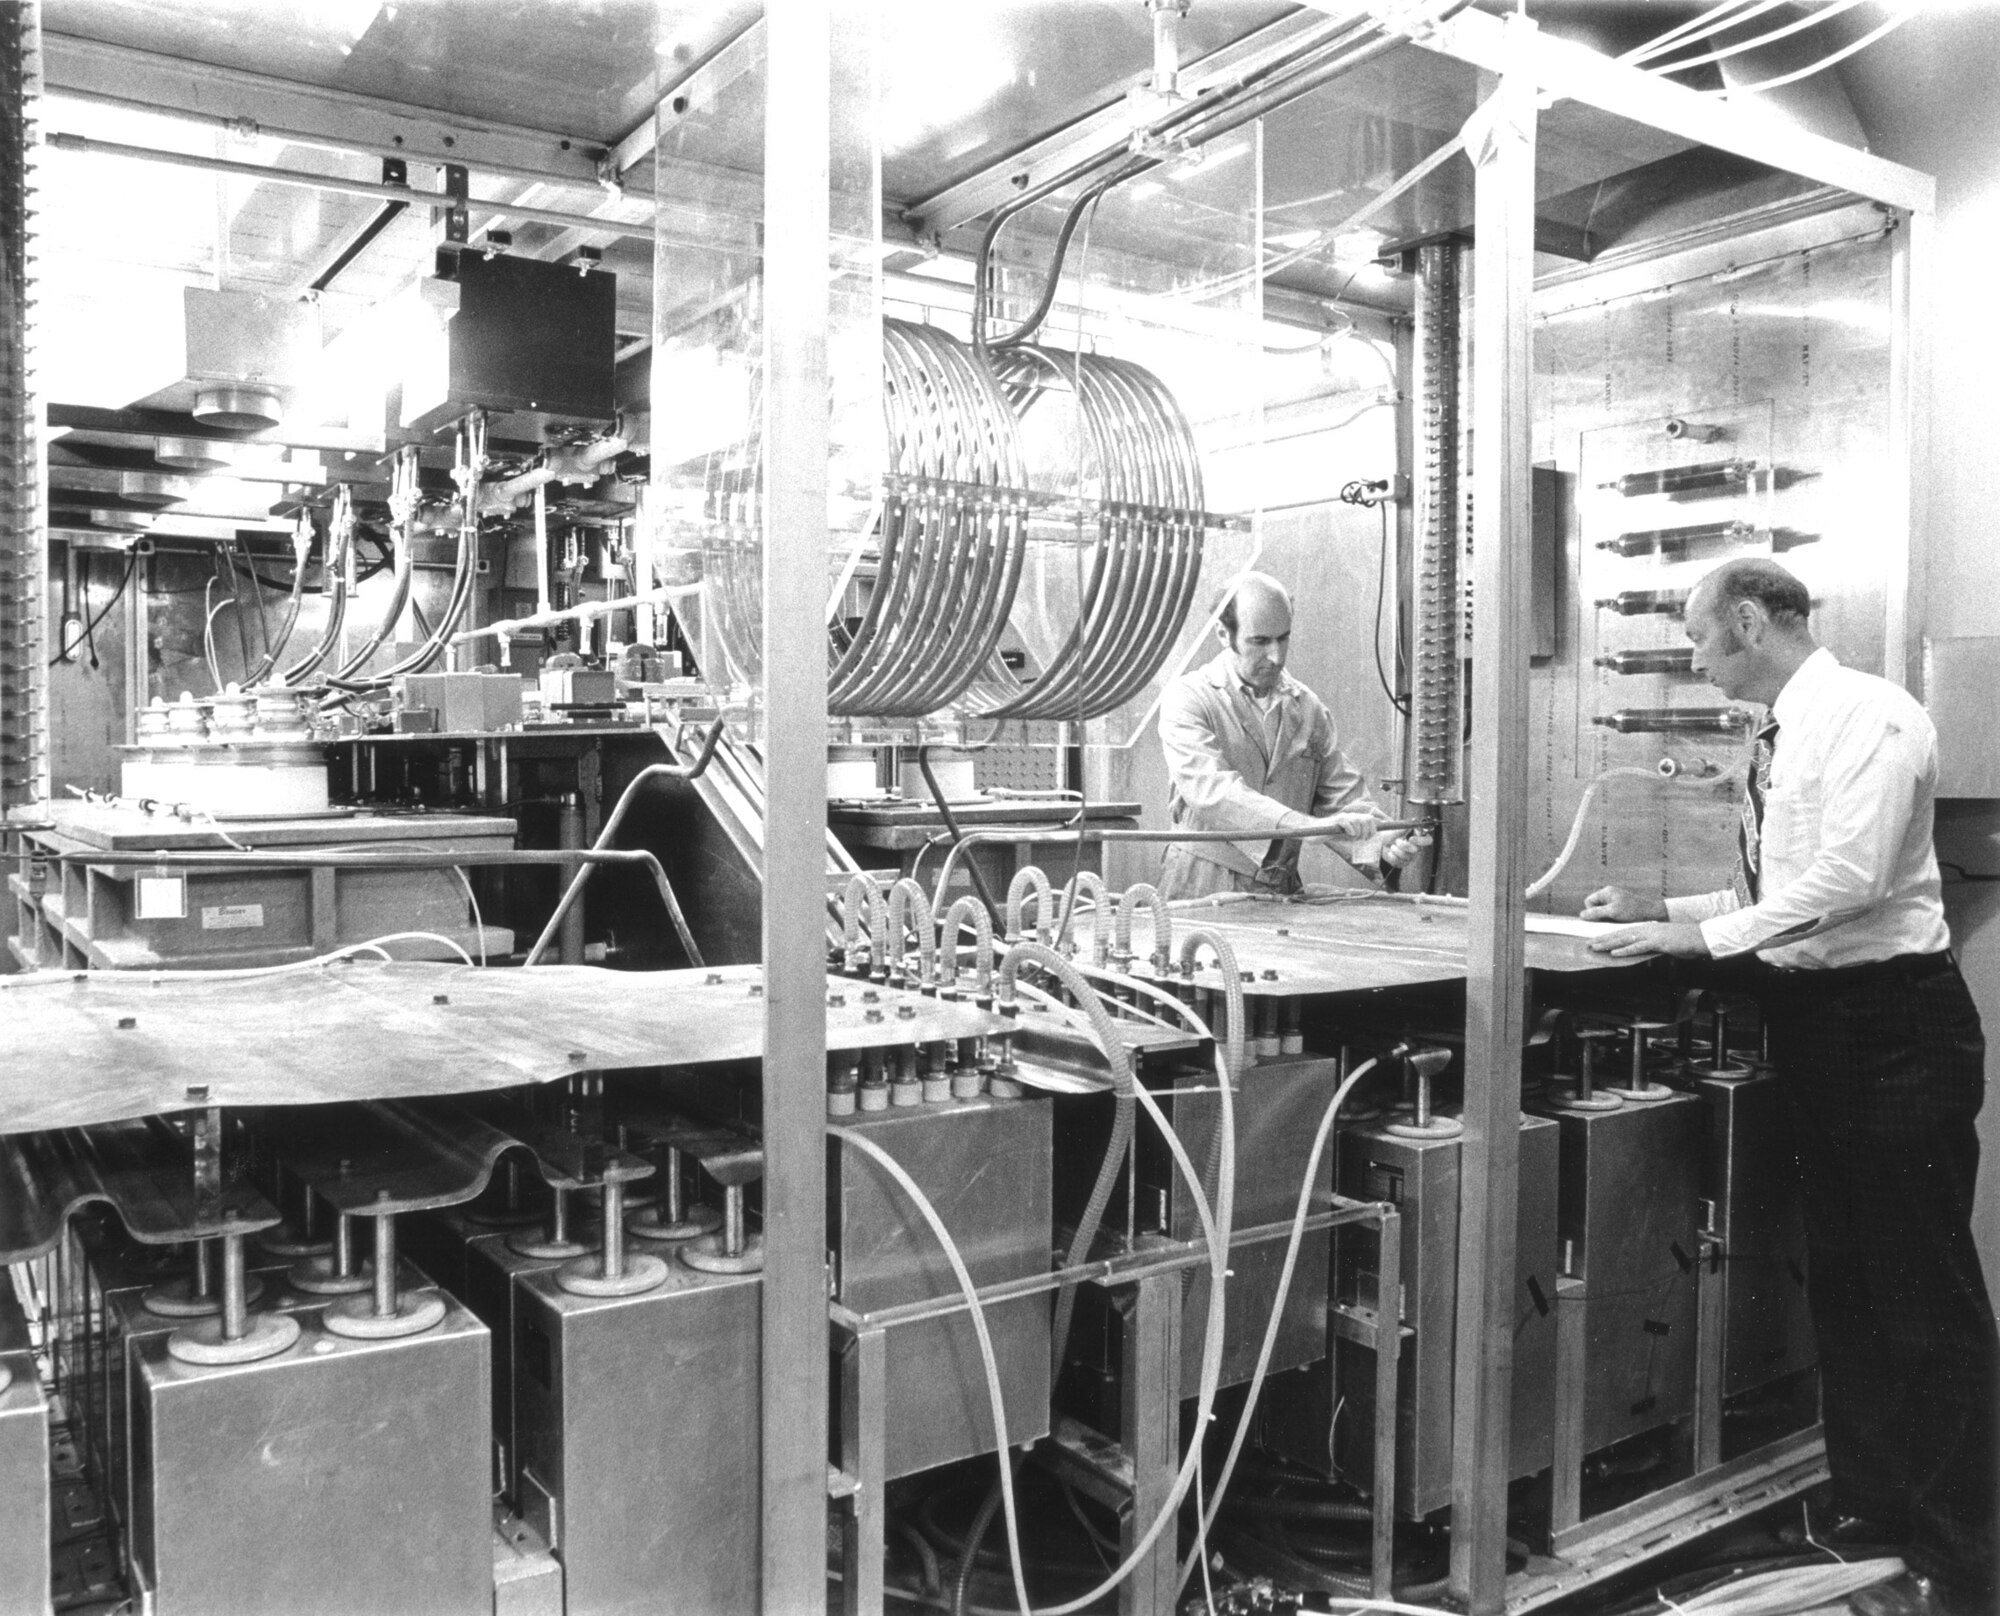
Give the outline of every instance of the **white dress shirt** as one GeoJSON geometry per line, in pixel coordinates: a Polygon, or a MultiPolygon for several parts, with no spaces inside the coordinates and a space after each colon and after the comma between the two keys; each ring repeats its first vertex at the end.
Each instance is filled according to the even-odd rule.
{"type": "Polygon", "coordinates": [[[1760,840],[1759,901],[1745,906],[1732,889],[1667,900],[1669,920],[1699,922],[1711,954],[1720,958],[1755,951],[1780,968],[1823,969],[1941,951],[1950,946],[1932,840],[1937,766],[1936,731],[1920,703],[1885,679],[1846,668],[1821,647],[1794,672],[1770,708],[1777,729],[1760,840]]]}

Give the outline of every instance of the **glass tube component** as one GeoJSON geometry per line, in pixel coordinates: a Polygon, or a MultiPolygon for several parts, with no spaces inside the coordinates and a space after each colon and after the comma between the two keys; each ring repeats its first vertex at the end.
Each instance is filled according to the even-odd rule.
{"type": "Polygon", "coordinates": [[[1596,657],[1595,665],[1622,675],[1657,673],[1686,673],[1692,670],[1693,646],[1630,649],[1596,657]]]}
{"type": "Polygon", "coordinates": [[[1440,242],[1417,249],[1414,357],[1415,438],[1413,642],[1407,801],[1443,804],[1462,800],[1464,577],[1463,435],[1461,429],[1461,357],[1466,256],[1462,242],[1440,242]]]}
{"type": "Polygon", "coordinates": [[[1678,708],[1623,708],[1593,717],[1594,724],[1624,733],[1705,734],[1738,734],[1749,728],[1751,714],[1745,709],[1735,707],[1713,708],[1682,707],[1678,708]]]}
{"type": "Polygon", "coordinates": [[[1675,496],[1718,493],[1745,488],[1759,468],[1756,460],[1731,459],[1629,473],[1604,485],[1625,497],[1660,494],[1675,496]]]}
{"type": "Polygon", "coordinates": [[[1757,530],[1748,522],[1732,520],[1669,528],[1629,531],[1597,543],[1596,548],[1627,557],[1676,551],[1704,544],[1742,541],[1753,537],[1757,530]]]}
{"type": "Polygon", "coordinates": [[[1660,589],[1656,590],[1627,590],[1594,602],[1600,610],[1608,610],[1624,616],[1653,614],[1680,615],[1691,592],[1687,589],[1660,589]]]}

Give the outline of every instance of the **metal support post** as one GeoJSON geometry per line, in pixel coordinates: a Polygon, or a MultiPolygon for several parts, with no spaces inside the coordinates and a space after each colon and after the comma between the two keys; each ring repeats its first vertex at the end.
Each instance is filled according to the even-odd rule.
{"type": "MultiPolygon", "coordinates": [[[[1123,1316],[1121,1380],[1121,1443],[1130,1460],[1134,1484],[1130,1511],[1121,1528],[1121,1552],[1127,1555],[1170,1497],[1180,1462],[1179,1431],[1182,1281],[1178,1271],[1142,1278],[1118,1299],[1123,1316]]],[[[1158,1616],[1177,1607],[1177,1533],[1169,1526],[1118,1590],[1120,1616],[1158,1616]]]]}
{"type": "Polygon", "coordinates": [[[828,1397],[824,1140],[825,982],[824,950],[826,678],[824,603],[827,535],[831,8],[828,0],[769,0],[767,22],[764,225],[766,531],[763,567],[766,825],[761,913],[766,990],[763,1080],[765,1269],[762,1290],[762,1604],[770,1616],[810,1616],[825,1609],[828,1397]]]}
{"type": "Polygon", "coordinates": [[[1551,1530],[1558,1535],[1580,1524],[1585,1390],[1583,1369],[1586,1347],[1585,1286],[1573,1277],[1559,1278],[1556,1289],[1555,1395],[1551,1481],[1551,1530]]]}
{"type": "Polygon", "coordinates": [[[1727,1254],[1721,1241],[1710,1231],[1703,1231],[1696,1268],[1697,1298],[1697,1332],[1694,1436],[1694,1470],[1698,1476],[1722,1463],[1723,1404],[1726,1388],[1726,1332],[1725,1303],[1727,1291],[1723,1265],[1727,1254]]]}
{"type": "Polygon", "coordinates": [[[1385,1202],[1378,1221],[1378,1273],[1373,1500],[1371,1563],[1371,1595],[1379,1600],[1392,1598],[1401,1324],[1401,1214],[1385,1202]]]}
{"type": "Polygon", "coordinates": [[[1469,919],[1464,1130],[1454,1373],[1451,1593],[1475,1616],[1497,1614],[1504,1605],[1521,1065],[1526,983],[1524,963],[1529,635],[1531,622],[1530,309],[1533,275],[1536,97],[1526,60],[1534,25],[1510,16],[1508,66],[1467,127],[1467,151],[1475,167],[1473,407],[1474,439],[1474,731],[1470,764],[1469,919]]]}
{"type": "Polygon", "coordinates": [[[885,1496],[887,1391],[886,1380],[886,1330],[878,1327],[857,1330],[842,1349],[842,1434],[841,1466],[856,1486],[846,1501],[843,1522],[843,1616],[880,1616],[884,1608],[885,1496]]]}

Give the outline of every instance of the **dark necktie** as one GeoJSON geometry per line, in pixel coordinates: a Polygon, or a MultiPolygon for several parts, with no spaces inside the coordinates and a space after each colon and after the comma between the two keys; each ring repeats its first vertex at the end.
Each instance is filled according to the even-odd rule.
{"type": "Polygon", "coordinates": [[[1755,904],[1760,898],[1761,839],[1767,793],[1778,725],[1773,721],[1766,723],[1756,734],[1739,825],[1739,864],[1734,886],[1739,901],[1746,906],[1755,904]]]}

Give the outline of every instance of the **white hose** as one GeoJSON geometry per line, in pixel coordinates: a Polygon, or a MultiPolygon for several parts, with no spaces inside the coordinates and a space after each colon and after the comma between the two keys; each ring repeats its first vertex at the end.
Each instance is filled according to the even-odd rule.
{"type": "Polygon", "coordinates": [[[829,1122],[826,1133],[874,1160],[898,1183],[930,1227],[946,1257],[967,1304],[984,1368],[993,1423],[1010,1545],[1010,1563],[1021,1616],[1033,1616],[1021,1569],[1003,1390],[983,1304],[960,1250],[933,1204],[900,1163],[861,1132],[829,1122]]]}
{"type": "MultiPolygon", "coordinates": [[[[1198,1174],[1179,1139],[1144,1084],[1134,1082],[1133,1095],[1154,1122],[1191,1191],[1210,1255],[1211,1294],[1197,1403],[1196,1433],[1167,1500],[1124,1561],[1098,1586],[1069,1602],[1032,1612],[1032,1616],[1072,1616],[1117,1587],[1147,1555],[1163,1530],[1174,1520],[1198,1469],[1202,1450],[1201,1434],[1211,1418],[1221,1370],[1228,1247],[1235,1187],[1235,1100],[1229,1083],[1221,1086],[1222,1161],[1215,1209],[1211,1211],[1198,1174]]],[[[1080,1001],[1087,1000],[1108,1019],[1100,997],[1070,961],[1038,947],[1023,957],[1054,973],[1080,1001]]],[[[1003,1491],[1010,1558],[1019,1587],[1020,1550],[1018,1525],[1010,1488],[1003,1491]]],[[[1103,1051],[1115,1063],[1124,1052],[1103,1051]]],[[[1008,1465],[1004,1451],[999,1462],[1008,1465]]]]}
{"type": "MultiPolygon", "coordinates": [[[[381,945],[402,940],[425,940],[440,943],[458,955],[465,966],[473,967],[475,962],[461,945],[442,934],[425,931],[402,931],[346,945],[319,956],[272,966],[215,970],[201,969],[155,969],[104,974],[123,976],[142,975],[148,982],[168,980],[213,981],[244,980],[299,973],[339,962],[361,951],[371,951],[382,956],[386,962],[396,962],[381,945]]],[[[81,973],[73,971],[42,971],[0,977],[0,989],[45,986],[74,982],[81,973]]]]}
{"type": "MultiPolygon", "coordinates": [[[[1579,804],[1564,846],[1549,869],[1526,889],[1526,897],[1531,900],[1539,896],[1552,886],[1576,853],[1590,808],[1601,785],[1610,778],[1633,777],[1655,780],[1691,778],[1685,775],[1664,773],[1663,768],[1648,768],[1636,766],[1621,766],[1605,770],[1590,782],[1579,804]]],[[[1694,776],[1693,783],[1714,785],[1718,776],[1694,776]]]]}
{"type": "Polygon", "coordinates": [[[1177,1587],[1185,1585],[1224,1498],[1243,1445],[1249,1431],[1280,1328],[1310,1209],[1312,1192],[1319,1165],[1340,1108],[1354,1087],[1379,1064],[1373,1057],[1357,1066],[1338,1086],[1324,1112],[1310,1150],[1271,1311],[1239,1421],[1206,1514],[1200,1523],[1195,1551],[1181,1567],[1177,1587]]]}

